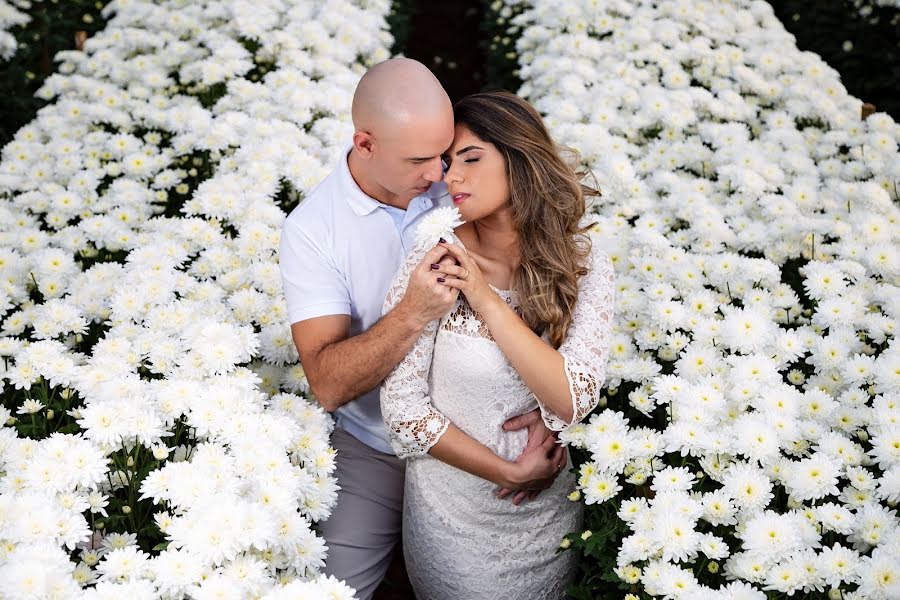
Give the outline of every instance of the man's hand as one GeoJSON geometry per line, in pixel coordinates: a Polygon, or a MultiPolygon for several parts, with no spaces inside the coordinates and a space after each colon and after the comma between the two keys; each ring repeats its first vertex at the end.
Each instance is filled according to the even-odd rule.
{"type": "Polygon", "coordinates": [[[436,246],[424,256],[422,260],[411,274],[405,295],[398,306],[402,306],[406,313],[422,327],[433,321],[442,317],[450,311],[459,295],[459,291],[450,288],[437,281],[440,276],[440,266],[445,263],[454,264],[454,258],[446,256],[449,250],[440,246],[436,246]]]}
{"type": "MultiPolygon", "coordinates": [[[[503,427],[504,431],[513,431],[527,428],[528,434],[527,443],[519,458],[541,447],[549,436],[556,438],[556,433],[547,428],[540,414],[539,408],[511,418],[504,423],[503,427]]],[[[562,469],[560,468],[548,481],[546,486],[542,489],[517,491],[513,497],[513,503],[518,506],[524,499],[533,500],[544,489],[552,484],[562,469]]],[[[563,447],[559,447],[560,462],[564,467],[568,460],[567,450],[563,447]]],[[[511,488],[501,488],[497,493],[498,498],[504,499],[514,492],[511,488]]]]}
{"type": "Polygon", "coordinates": [[[550,487],[566,463],[566,449],[558,444],[554,436],[548,436],[540,446],[522,454],[511,463],[502,484],[507,488],[518,492],[514,498],[514,504],[518,505],[523,499],[533,493],[550,487]]]}

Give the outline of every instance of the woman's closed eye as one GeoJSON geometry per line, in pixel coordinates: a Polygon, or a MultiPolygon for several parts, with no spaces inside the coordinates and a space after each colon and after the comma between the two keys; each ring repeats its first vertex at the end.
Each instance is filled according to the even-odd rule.
{"type": "Polygon", "coordinates": [[[470,158],[472,159],[467,159],[463,161],[466,163],[471,163],[478,162],[479,160],[479,158],[470,158]]]}

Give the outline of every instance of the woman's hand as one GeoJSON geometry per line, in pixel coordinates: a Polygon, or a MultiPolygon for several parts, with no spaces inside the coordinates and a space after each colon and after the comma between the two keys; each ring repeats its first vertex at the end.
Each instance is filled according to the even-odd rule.
{"type": "Polygon", "coordinates": [[[447,249],[452,256],[456,258],[458,265],[451,267],[442,267],[441,271],[446,274],[442,283],[447,286],[458,290],[465,295],[467,302],[474,311],[483,314],[505,303],[486,281],[476,261],[477,257],[474,253],[468,252],[458,245],[447,242],[438,245],[447,249]]]}
{"type": "Polygon", "coordinates": [[[557,443],[555,438],[550,436],[540,446],[519,456],[514,462],[508,463],[506,478],[503,487],[512,490],[542,490],[552,485],[560,471],[564,468],[567,460],[566,449],[557,443]]]}

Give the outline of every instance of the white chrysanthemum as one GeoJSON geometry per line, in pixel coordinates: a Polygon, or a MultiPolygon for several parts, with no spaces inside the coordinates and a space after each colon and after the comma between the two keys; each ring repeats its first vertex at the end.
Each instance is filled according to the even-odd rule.
{"type": "Polygon", "coordinates": [[[119,582],[140,579],[146,572],[148,568],[148,561],[150,557],[135,546],[126,546],[126,547],[113,550],[106,554],[97,566],[101,581],[119,582]]]}
{"type": "Polygon", "coordinates": [[[10,598],[66,598],[77,597],[81,590],[74,578],[74,564],[68,560],[66,553],[48,540],[40,543],[17,544],[5,553],[3,562],[0,566],[0,579],[3,583],[3,592],[10,598]]]}
{"type": "Polygon", "coordinates": [[[857,580],[857,570],[859,566],[860,557],[858,553],[835,542],[831,547],[824,547],[818,557],[818,570],[822,575],[825,583],[833,587],[838,587],[842,582],[851,583],[857,580]]]}
{"type": "Polygon", "coordinates": [[[829,502],[815,507],[815,514],[825,531],[835,531],[844,535],[848,535],[852,532],[855,524],[855,516],[849,509],[844,506],[829,502]]]}
{"type": "Polygon", "coordinates": [[[583,488],[586,504],[602,503],[614,497],[622,488],[618,483],[618,479],[616,475],[611,475],[605,472],[598,472],[588,477],[583,488]]]}
{"type": "Polygon", "coordinates": [[[895,546],[891,548],[876,548],[870,556],[862,558],[857,570],[859,581],[859,594],[865,598],[875,600],[890,600],[900,597],[900,554],[895,546]]]}
{"type": "Polygon", "coordinates": [[[724,490],[720,489],[715,491],[704,494],[702,499],[703,513],[703,519],[714,525],[732,525],[737,522],[736,518],[737,510],[730,498],[724,490]]]}
{"type": "Polygon", "coordinates": [[[437,244],[441,238],[449,240],[455,228],[465,223],[460,216],[458,209],[454,207],[440,207],[429,212],[426,216],[422,218],[416,229],[416,246],[433,246],[437,244]]]}
{"type": "Polygon", "coordinates": [[[752,512],[768,505],[773,496],[772,492],[773,488],[771,480],[761,470],[746,463],[735,463],[725,473],[723,477],[723,484],[726,491],[738,507],[752,512]]]}
{"type": "Polygon", "coordinates": [[[778,514],[772,511],[766,511],[761,514],[750,519],[744,526],[744,530],[741,536],[743,540],[743,549],[753,554],[764,557],[768,560],[779,561],[802,548],[803,540],[798,533],[797,527],[799,516],[792,514],[778,514]]]}
{"type": "Polygon", "coordinates": [[[900,426],[894,425],[895,426],[885,427],[872,438],[872,448],[869,452],[881,469],[885,470],[893,466],[900,464],[900,426]]]}
{"type": "Polygon", "coordinates": [[[729,312],[725,317],[722,328],[722,338],[724,343],[734,350],[746,353],[760,351],[773,342],[776,332],[772,320],[759,310],[751,309],[737,309],[729,312]]]}
{"type": "Polygon", "coordinates": [[[894,505],[900,501],[900,465],[893,465],[886,471],[878,481],[878,495],[884,500],[894,505]]]}
{"type": "Polygon", "coordinates": [[[784,485],[789,491],[792,497],[802,501],[822,498],[826,496],[838,494],[837,484],[841,469],[841,464],[824,453],[817,453],[812,456],[797,462],[792,462],[785,472],[783,478],[784,485]]]}

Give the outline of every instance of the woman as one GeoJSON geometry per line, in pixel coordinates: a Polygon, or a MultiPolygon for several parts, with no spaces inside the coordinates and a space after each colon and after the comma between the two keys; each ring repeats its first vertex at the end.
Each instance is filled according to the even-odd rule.
{"type": "MultiPolygon", "coordinates": [[[[581,504],[565,499],[575,486],[574,473],[563,473],[531,501],[518,505],[497,498],[492,489],[538,490],[566,464],[552,437],[540,448],[515,461],[527,443],[525,431],[503,431],[504,420],[538,406],[549,429],[559,431],[582,419],[595,407],[603,383],[613,304],[613,270],[607,255],[591,245],[581,221],[586,210],[585,196],[594,192],[580,183],[581,178],[563,161],[538,112],[525,101],[505,91],[471,95],[455,105],[455,140],[443,160],[449,165],[444,179],[464,222],[444,244],[459,266],[432,265],[436,284],[460,291],[454,310],[427,328],[410,353],[384,381],[381,392],[382,411],[395,451],[407,461],[403,532],[405,556],[411,581],[419,600],[500,598],[513,600],[562,598],[573,573],[573,554],[556,552],[563,535],[581,527],[581,504]],[[560,461],[548,469],[547,455],[560,461]]],[[[410,274],[429,247],[413,250],[395,279],[384,303],[387,312],[401,299],[410,274]]]]}

